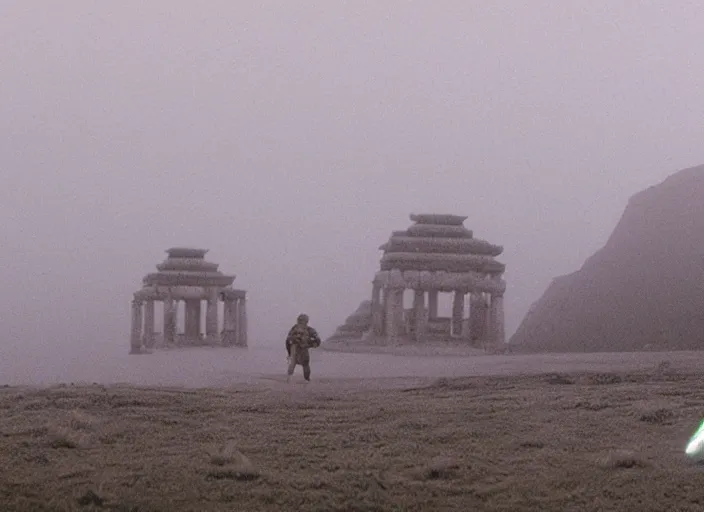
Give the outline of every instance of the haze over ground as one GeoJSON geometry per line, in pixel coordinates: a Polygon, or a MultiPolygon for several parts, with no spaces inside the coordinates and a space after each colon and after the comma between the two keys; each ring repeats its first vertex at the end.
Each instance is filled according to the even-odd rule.
{"type": "Polygon", "coordinates": [[[250,344],[277,344],[298,313],[305,310],[325,337],[370,294],[370,280],[378,267],[379,247],[393,230],[407,228],[411,211],[468,214],[466,224],[479,237],[505,246],[508,337],[553,277],[571,272],[606,241],[631,195],[682,168],[703,163],[704,55],[700,38],[704,15],[699,2],[421,1],[349,2],[188,2],[184,1],[51,3],[7,0],[0,5],[0,213],[5,221],[0,226],[0,305],[4,346],[70,350],[88,343],[129,346],[129,301],[146,273],[165,257],[165,248],[182,245],[209,248],[208,259],[238,276],[234,286],[249,290],[250,344]]]}

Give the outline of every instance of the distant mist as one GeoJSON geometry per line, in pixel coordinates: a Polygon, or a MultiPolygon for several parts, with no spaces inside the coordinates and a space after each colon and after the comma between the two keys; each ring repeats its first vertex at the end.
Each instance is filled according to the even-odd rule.
{"type": "Polygon", "coordinates": [[[587,2],[416,2],[270,1],[247,4],[213,0],[202,4],[181,0],[53,3],[9,0],[0,4],[0,88],[0,214],[0,312],[5,333],[1,345],[68,354],[88,345],[129,345],[129,299],[172,245],[210,248],[207,258],[237,276],[235,286],[249,291],[250,344],[277,345],[300,311],[326,336],[369,295],[382,244],[393,230],[407,228],[412,211],[469,215],[465,225],[478,236],[505,247],[507,333],[510,337],[528,309],[555,276],[576,270],[606,239],[620,217],[629,196],[677,170],[704,162],[700,123],[704,116],[704,51],[701,40],[704,12],[698,3],[587,2]]]}

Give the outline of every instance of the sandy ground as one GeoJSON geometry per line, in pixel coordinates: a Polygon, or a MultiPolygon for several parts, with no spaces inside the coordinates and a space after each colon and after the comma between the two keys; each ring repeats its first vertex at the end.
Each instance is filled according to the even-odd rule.
{"type": "Polygon", "coordinates": [[[704,379],[688,365],[661,359],[660,363],[624,371],[571,372],[454,378],[394,377],[383,379],[325,378],[305,385],[298,374],[289,385],[277,374],[228,387],[196,389],[90,385],[41,388],[7,387],[0,390],[0,454],[0,511],[87,510],[152,511],[266,510],[279,511],[447,511],[704,511],[704,471],[683,455],[683,448],[704,414],[704,379]]]}
{"type": "Polygon", "coordinates": [[[322,345],[320,349],[332,352],[341,352],[375,354],[387,354],[405,356],[471,356],[475,357],[487,355],[489,352],[481,348],[470,347],[465,343],[441,342],[443,343],[417,343],[379,344],[372,344],[361,341],[338,341],[334,342],[327,342],[322,345]]]}

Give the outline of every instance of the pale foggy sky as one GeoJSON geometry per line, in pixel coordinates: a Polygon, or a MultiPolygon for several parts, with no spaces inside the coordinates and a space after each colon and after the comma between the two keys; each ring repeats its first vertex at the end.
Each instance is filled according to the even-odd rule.
{"type": "Polygon", "coordinates": [[[701,43],[704,9],[695,1],[352,1],[127,1],[113,2],[4,0],[0,7],[0,209],[4,219],[0,229],[0,302],[5,345],[69,345],[71,340],[128,346],[130,297],[171,246],[209,247],[208,259],[238,276],[235,285],[248,290],[252,343],[279,343],[298,312],[306,311],[325,337],[369,295],[382,244],[393,230],[407,228],[412,211],[468,214],[466,225],[480,237],[505,246],[508,335],[555,276],[573,271],[607,240],[630,196],[681,168],[704,163],[704,50],[701,43]]]}

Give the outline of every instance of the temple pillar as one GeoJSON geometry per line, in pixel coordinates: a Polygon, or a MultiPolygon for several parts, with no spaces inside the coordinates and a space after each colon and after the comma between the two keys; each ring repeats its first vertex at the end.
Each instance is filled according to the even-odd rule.
{"type": "Polygon", "coordinates": [[[221,334],[222,342],[223,346],[233,346],[236,342],[236,338],[234,314],[233,310],[236,310],[236,302],[230,299],[224,299],[223,318],[223,330],[221,334]]]}
{"type": "Polygon", "coordinates": [[[438,294],[439,294],[438,290],[432,290],[428,292],[428,317],[431,321],[437,319],[438,315],[438,294]]]}
{"type": "Polygon", "coordinates": [[[235,298],[232,303],[231,308],[231,324],[233,331],[233,344],[238,346],[240,337],[239,322],[239,312],[240,300],[239,298],[235,298]]]}
{"type": "Polygon", "coordinates": [[[491,300],[492,336],[492,342],[499,347],[503,347],[505,343],[505,325],[503,295],[493,295],[491,300]]]}
{"type": "Polygon", "coordinates": [[[381,301],[381,293],[382,289],[380,285],[375,282],[372,288],[372,302],[371,306],[372,316],[372,332],[374,336],[381,336],[383,333],[383,322],[384,316],[383,307],[381,301]]]}
{"type": "Polygon", "coordinates": [[[247,324],[246,301],[246,297],[241,297],[237,309],[237,326],[238,334],[237,345],[243,347],[248,347],[247,332],[247,324]]]}
{"type": "Polygon", "coordinates": [[[131,303],[131,325],[130,354],[137,354],[141,353],[142,341],[142,303],[138,299],[134,299],[131,303]]]}
{"type": "Polygon", "coordinates": [[[451,329],[450,333],[452,337],[459,337],[462,333],[462,327],[464,312],[464,297],[465,293],[458,290],[454,292],[452,312],[451,323],[451,329]]]}
{"type": "Polygon", "coordinates": [[[413,313],[413,337],[415,341],[420,341],[424,338],[426,326],[425,311],[425,291],[417,288],[414,292],[413,313]]]}
{"type": "Polygon", "coordinates": [[[215,287],[208,291],[208,296],[206,310],[206,323],[205,327],[206,333],[206,339],[209,344],[218,343],[220,340],[218,334],[218,291],[215,287]]]}
{"type": "Polygon", "coordinates": [[[480,292],[475,292],[470,295],[470,311],[469,332],[470,339],[474,344],[482,341],[484,337],[484,326],[486,314],[486,305],[482,295],[480,292]]]}
{"type": "Polygon", "coordinates": [[[491,295],[487,295],[484,319],[484,340],[485,348],[492,344],[494,339],[493,310],[493,298],[491,295]]]}
{"type": "Polygon", "coordinates": [[[198,299],[187,299],[185,302],[185,334],[186,342],[191,344],[200,342],[200,335],[201,331],[200,327],[201,313],[201,301],[198,299]]]}
{"type": "Polygon", "coordinates": [[[391,306],[389,302],[390,298],[390,291],[388,287],[382,287],[381,310],[381,335],[386,337],[387,333],[387,324],[389,321],[389,309],[391,306]]]}
{"type": "Polygon", "coordinates": [[[395,309],[396,295],[396,290],[386,287],[384,290],[384,333],[386,337],[396,337],[398,334],[397,326],[395,322],[396,318],[395,309]]]}
{"type": "Polygon", "coordinates": [[[406,334],[404,319],[404,295],[405,289],[401,288],[395,290],[394,303],[394,324],[396,327],[396,335],[399,336],[406,334]]]}
{"type": "Polygon", "coordinates": [[[178,302],[173,300],[172,296],[167,296],[163,303],[163,307],[164,311],[163,316],[163,341],[165,345],[174,344],[176,335],[178,302]]]}
{"type": "Polygon", "coordinates": [[[143,340],[143,345],[147,348],[153,348],[155,343],[155,304],[153,299],[147,299],[144,304],[144,317],[143,340]]]}

